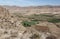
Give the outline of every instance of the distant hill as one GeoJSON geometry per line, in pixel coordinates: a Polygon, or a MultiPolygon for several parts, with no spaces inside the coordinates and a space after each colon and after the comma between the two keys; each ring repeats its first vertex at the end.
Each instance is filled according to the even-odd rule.
{"type": "Polygon", "coordinates": [[[60,6],[48,6],[50,5],[42,6],[34,6],[24,7],[14,6],[10,6],[4,5],[6,6],[2,6],[9,10],[10,13],[18,13],[31,14],[35,14],[39,13],[37,14],[42,13],[51,13],[56,14],[60,13],[60,6]]]}

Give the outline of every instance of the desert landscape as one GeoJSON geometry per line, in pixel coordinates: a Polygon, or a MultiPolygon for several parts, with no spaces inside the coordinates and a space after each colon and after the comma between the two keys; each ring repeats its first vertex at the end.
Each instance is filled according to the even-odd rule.
{"type": "Polygon", "coordinates": [[[15,6],[11,6],[3,5],[5,6],[0,6],[0,39],[60,39],[60,6],[33,6],[25,7],[15,6]]]}

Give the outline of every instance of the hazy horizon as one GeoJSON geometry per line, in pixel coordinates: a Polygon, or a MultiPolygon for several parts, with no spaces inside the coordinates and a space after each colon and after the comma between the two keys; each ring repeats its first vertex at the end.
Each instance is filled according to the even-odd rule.
{"type": "Polygon", "coordinates": [[[60,5],[60,0],[0,0],[0,5],[7,5],[14,6],[12,5],[19,6],[39,6],[50,5],[55,6],[56,5],[60,5]]]}

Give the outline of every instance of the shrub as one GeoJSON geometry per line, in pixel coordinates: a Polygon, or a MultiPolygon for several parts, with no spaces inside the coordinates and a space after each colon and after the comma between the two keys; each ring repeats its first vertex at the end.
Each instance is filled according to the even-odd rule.
{"type": "Polygon", "coordinates": [[[22,24],[24,27],[31,27],[31,25],[34,25],[38,23],[35,21],[23,21],[22,24]]]}
{"type": "Polygon", "coordinates": [[[24,27],[30,27],[31,26],[30,22],[26,21],[23,21],[22,24],[24,27]]]}

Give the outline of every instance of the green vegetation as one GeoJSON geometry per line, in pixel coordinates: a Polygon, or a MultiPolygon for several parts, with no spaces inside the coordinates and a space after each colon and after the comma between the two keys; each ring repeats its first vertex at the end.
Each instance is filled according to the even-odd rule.
{"type": "Polygon", "coordinates": [[[59,23],[60,21],[60,19],[55,19],[57,18],[53,19],[55,18],[48,20],[48,22],[55,23],[59,23]]]}
{"type": "Polygon", "coordinates": [[[31,27],[31,25],[34,25],[38,23],[39,22],[33,21],[23,21],[22,24],[24,27],[31,27]]]}
{"type": "Polygon", "coordinates": [[[26,21],[23,21],[22,24],[24,27],[30,27],[31,26],[30,22],[26,21]]]}
{"type": "Polygon", "coordinates": [[[22,21],[22,24],[24,27],[31,27],[31,25],[35,25],[38,24],[40,21],[46,21],[46,22],[50,22],[50,23],[59,23],[60,22],[60,18],[59,18],[60,15],[59,15],[58,14],[56,15],[56,14],[47,14],[45,13],[45,14],[33,14],[29,16],[23,16],[22,14],[19,13],[18,14],[14,13],[16,16],[20,18],[23,18],[25,21],[22,21]],[[24,18],[27,18],[28,20],[25,19],[24,18]],[[30,20],[30,21],[27,21],[30,20]],[[58,16],[57,15],[58,15],[58,16]]]}
{"type": "Polygon", "coordinates": [[[51,14],[34,14],[29,17],[27,18],[32,19],[34,19],[36,21],[45,21],[53,23],[57,23],[60,22],[60,21],[59,17],[58,20],[55,16],[54,18],[55,15],[51,14]]]}

